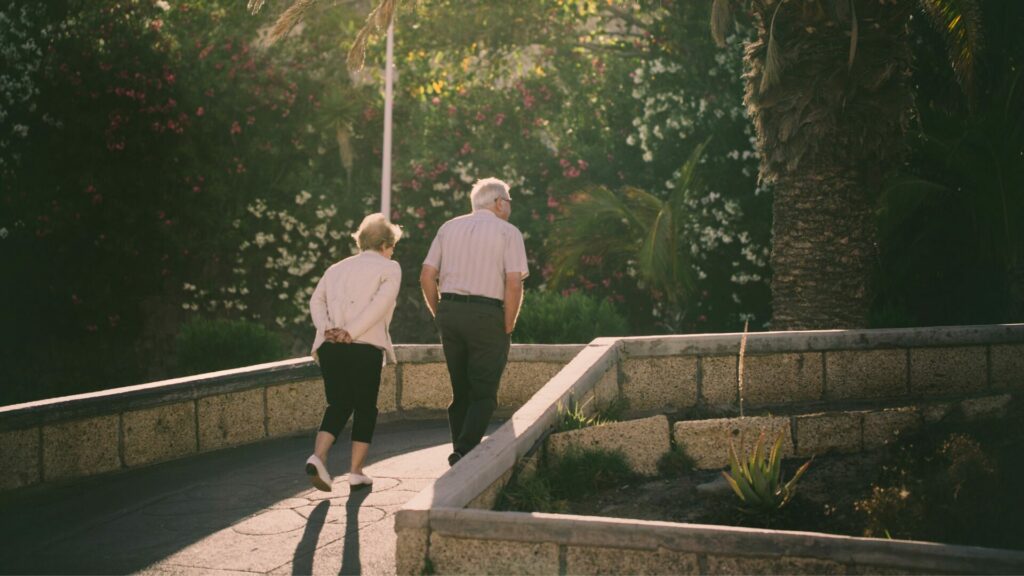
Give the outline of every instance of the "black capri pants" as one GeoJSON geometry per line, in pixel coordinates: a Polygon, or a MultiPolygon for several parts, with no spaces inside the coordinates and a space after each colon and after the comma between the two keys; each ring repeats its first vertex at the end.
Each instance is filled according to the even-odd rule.
{"type": "Polygon", "coordinates": [[[369,344],[324,342],[317,350],[324,383],[327,406],[319,429],[338,437],[346,425],[349,418],[354,413],[351,437],[352,441],[371,443],[378,414],[376,405],[382,369],[383,351],[369,344]]]}

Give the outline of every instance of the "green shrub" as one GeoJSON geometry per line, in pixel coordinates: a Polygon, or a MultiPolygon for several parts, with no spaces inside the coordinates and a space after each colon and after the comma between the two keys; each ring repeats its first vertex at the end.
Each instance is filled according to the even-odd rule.
{"type": "Polygon", "coordinates": [[[240,320],[213,320],[198,318],[184,324],[176,339],[176,357],[179,374],[187,375],[241,367],[282,359],[287,356],[288,350],[282,338],[259,324],[240,320]]]}
{"type": "Polygon", "coordinates": [[[567,503],[563,500],[558,499],[553,495],[549,482],[538,474],[534,474],[525,478],[520,477],[506,486],[499,496],[495,509],[509,511],[534,512],[563,512],[567,510],[567,503]]]}
{"type": "Polygon", "coordinates": [[[597,299],[578,292],[565,296],[555,292],[544,292],[528,291],[525,296],[515,334],[517,342],[530,343],[587,343],[597,337],[629,335],[628,323],[610,301],[597,299]]]}
{"type": "Polygon", "coordinates": [[[596,449],[581,450],[575,449],[567,452],[552,466],[548,467],[544,473],[549,482],[552,493],[556,498],[571,499],[579,499],[593,494],[601,490],[622,485],[636,478],[636,475],[621,452],[596,449]]]}
{"type": "Polygon", "coordinates": [[[557,408],[559,416],[555,431],[560,432],[581,429],[610,422],[621,421],[628,407],[628,401],[619,397],[593,416],[588,416],[582,405],[576,402],[574,398],[570,398],[569,403],[565,406],[559,403],[557,408]]]}
{"type": "Polygon", "coordinates": [[[947,543],[1024,549],[1024,541],[1018,536],[1023,526],[1024,502],[1019,489],[1024,473],[1019,454],[1024,442],[1024,426],[1020,424],[1021,412],[1018,406],[1009,416],[987,422],[967,422],[958,413],[891,444],[870,495],[854,504],[854,508],[865,520],[865,536],[937,541],[947,543]]]}

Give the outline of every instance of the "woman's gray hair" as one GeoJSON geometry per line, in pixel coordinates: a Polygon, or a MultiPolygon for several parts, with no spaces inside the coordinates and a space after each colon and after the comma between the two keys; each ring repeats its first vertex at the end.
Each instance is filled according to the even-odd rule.
{"type": "Polygon", "coordinates": [[[472,205],[474,209],[486,209],[498,198],[509,198],[509,185],[500,179],[494,178],[487,178],[476,181],[470,194],[472,205]]]}
{"type": "Polygon", "coordinates": [[[382,213],[374,213],[366,216],[363,220],[358,229],[352,236],[356,241],[360,251],[372,250],[381,251],[397,244],[402,236],[402,229],[398,226],[389,222],[382,213]]]}

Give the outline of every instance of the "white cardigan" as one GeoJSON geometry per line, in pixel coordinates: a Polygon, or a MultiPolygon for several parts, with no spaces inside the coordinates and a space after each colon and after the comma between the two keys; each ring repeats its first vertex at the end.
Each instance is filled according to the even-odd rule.
{"type": "Polygon", "coordinates": [[[346,330],[351,336],[353,341],[375,346],[385,351],[385,362],[395,363],[394,352],[388,329],[401,283],[401,268],[399,264],[375,251],[368,250],[331,265],[318,283],[310,301],[310,312],[317,332],[312,349],[312,356],[318,363],[317,350],[325,341],[325,333],[328,329],[339,328],[346,330]]]}

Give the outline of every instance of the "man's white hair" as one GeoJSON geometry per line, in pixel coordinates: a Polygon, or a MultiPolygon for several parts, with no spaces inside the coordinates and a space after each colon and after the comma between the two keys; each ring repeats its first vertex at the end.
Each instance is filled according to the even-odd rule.
{"type": "Polygon", "coordinates": [[[509,185],[501,180],[493,177],[478,180],[474,185],[470,194],[472,205],[474,209],[487,209],[498,198],[509,198],[509,185]]]}

